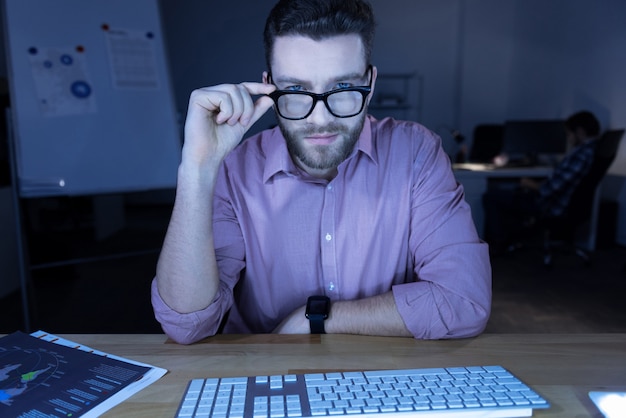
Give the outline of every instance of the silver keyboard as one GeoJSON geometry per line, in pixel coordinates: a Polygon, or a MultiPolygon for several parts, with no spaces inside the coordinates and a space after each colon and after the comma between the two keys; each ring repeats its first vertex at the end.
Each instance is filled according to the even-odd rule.
{"type": "Polygon", "coordinates": [[[445,417],[512,417],[531,416],[534,408],[549,408],[548,402],[507,370],[499,366],[464,367],[342,372],[220,378],[195,379],[189,382],[176,414],[180,418],[273,418],[345,416],[385,418],[388,414],[445,417]]]}

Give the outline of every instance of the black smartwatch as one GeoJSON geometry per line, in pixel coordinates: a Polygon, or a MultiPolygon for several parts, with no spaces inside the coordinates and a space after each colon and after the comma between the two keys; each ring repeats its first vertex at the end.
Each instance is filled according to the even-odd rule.
{"type": "Polygon", "coordinates": [[[328,318],[330,310],[330,299],[326,296],[310,296],[307,301],[305,315],[308,320],[309,318],[310,326],[310,330],[311,334],[321,334],[325,333],[324,324],[324,320],[328,318]]]}

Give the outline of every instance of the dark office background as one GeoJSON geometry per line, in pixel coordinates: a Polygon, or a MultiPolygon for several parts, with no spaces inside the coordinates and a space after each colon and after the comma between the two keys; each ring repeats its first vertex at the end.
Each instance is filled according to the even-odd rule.
{"type": "MultiPolygon", "coordinates": [[[[412,74],[406,92],[407,108],[398,116],[418,120],[441,135],[445,149],[453,156],[459,148],[451,133],[459,130],[470,147],[473,127],[481,123],[500,123],[508,119],[560,119],[579,109],[588,109],[597,114],[604,128],[626,127],[626,58],[622,48],[626,44],[625,1],[613,0],[371,0],[378,17],[378,32],[373,59],[381,75],[412,74]]],[[[23,203],[28,216],[28,241],[33,262],[125,254],[129,256],[32,271],[37,323],[53,332],[152,332],[158,329],[151,316],[148,289],[171,207],[172,189],[104,197],[123,204],[124,228],[101,239],[96,239],[93,197],[40,199],[23,203]]],[[[526,316],[528,321],[516,324],[519,330],[533,330],[532,324],[542,324],[538,331],[551,332],[576,328],[576,318],[587,318],[580,330],[595,329],[618,330],[614,320],[624,325],[624,309],[615,300],[615,294],[623,294],[626,223],[626,152],[622,149],[603,186],[603,198],[617,205],[613,236],[609,233],[592,266],[583,270],[575,258],[567,257],[551,271],[542,271],[531,250],[510,259],[494,259],[495,308],[499,314],[492,321],[495,330],[515,330],[515,319],[526,316]],[[587,295],[587,309],[580,299],[587,295]]],[[[183,121],[189,94],[193,88],[217,83],[259,79],[265,67],[261,40],[264,18],[275,0],[234,0],[229,2],[160,0],[171,74],[179,117],[183,121]]],[[[19,328],[20,300],[15,292],[2,293],[17,283],[7,162],[6,139],[1,138],[0,151],[0,296],[0,333],[19,328]]],[[[262,129],[274,122],[267,116],[254,129],[262,129]]],[[[4,54],[0,56],[0,76],[6,74],[4,54]]],[[[3,101],[8,101],[4,85],[0,90],[3,101]]]]}

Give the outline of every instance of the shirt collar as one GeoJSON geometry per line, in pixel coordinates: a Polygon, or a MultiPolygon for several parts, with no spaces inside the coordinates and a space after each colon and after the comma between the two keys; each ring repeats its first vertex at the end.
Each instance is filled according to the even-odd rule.
{"type": "MultiPolygon", "coordinates": [[[[279,128],[277,127],[263,133],[262,138],[262,148],[266,156],[265,166],[263,176],[264,183],[280,172],[293,176],[301,176],[300,171],[296,166],[290,156],[286,145],[286,141],[279,128]]],[[[377,159],[374,152],[372,133],[372,123],[374,120],[371,116],[367,116],[364,125],[363,129],[356,145],[356,151],[351,154],[346,161],[354,158],[358,152],[362,152],[371,159],[373,163],[377,164],[377,159]]]]}

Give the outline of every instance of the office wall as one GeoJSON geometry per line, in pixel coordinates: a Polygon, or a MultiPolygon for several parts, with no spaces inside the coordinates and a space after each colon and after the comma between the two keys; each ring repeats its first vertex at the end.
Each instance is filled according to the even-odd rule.
{"type": "MultiPolygon", "coordinates": [[[[459,128],[459,90],[461,79],[460,69],[462,28],[465,2],[461,0],[370,0],[376,14],[378,26],[372,61],[378,67],[379,73],[417,72],[423,80],[420,122],[439,134],[444,139],[444,146],[449,153],[454,153],[456,145],[452,139],[450,132],[459,128]]],[[[413,99],[411,105],[416,106],[415,97],[408,96],[413,99]]]]}
{"type": "Polygon", "coordinates": [[[470,143],[473,127],[481,123],[501,123],[509,117],[509,92],[511,88],[512,67],[515,54],[514,24],[516,11],[516,2],[512,0],[479,0],[470,2],[465,14],[464,35],[461,46],[463,59],[461,63],[462,83],[459,94],[461,98],[461,117],[460,127],[466,134],[470,143]]]}

